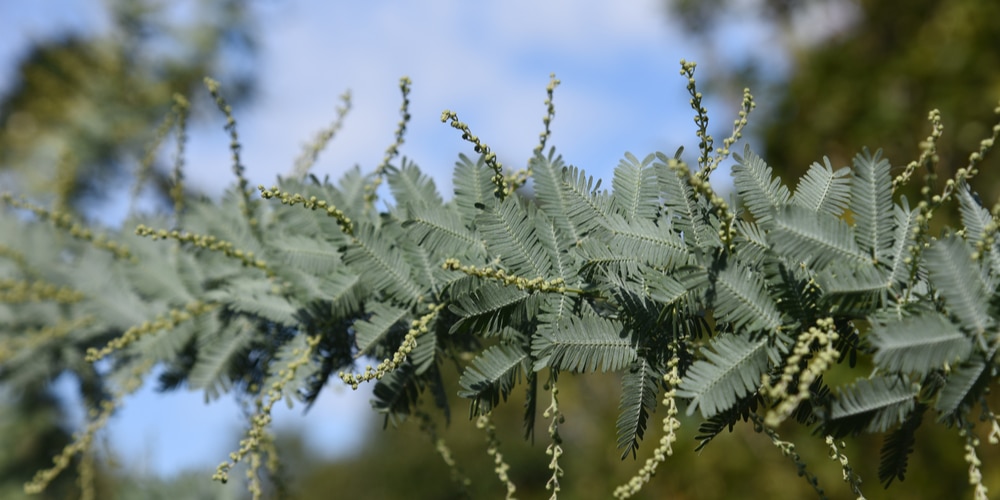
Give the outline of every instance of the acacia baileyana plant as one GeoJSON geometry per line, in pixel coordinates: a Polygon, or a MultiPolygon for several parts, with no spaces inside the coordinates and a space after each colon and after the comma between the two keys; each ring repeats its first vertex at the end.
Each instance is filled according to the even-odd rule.
{"type": "MultiPolygon", "coordinates": [[[[187,100],[179,97],[156,142],[178,129],[173,213],[130,216],[120,231],[98,231],[11,194],[4,194],[0,225],[0,373],[6,385],[25,387],[69,370],[105,384],[87,428],[25,489],[36,492],[90,446],[94,433],[155,364],[163,367],[162,386],[200,388],[210,400],[231,391],[257,402],[248,433],[214,476],[224,482],[237,462],[248,462],[249,490],[261,496],[259,467],[275,450],[268,428],[272,406],[283,398],[313,402],[326,384],[375,384],[373,406],[390,423],[422,414],[418,403],[425,395],[445,412],[459,395],[470,403],[472,417],[488,436],[489,453],[510,499],[515,493],[489,414],[519,385],[528,390],[527,427],[533,429],[539,400],[546,397],[552,497],[560,490],[562,445],[558,392],[560,372],[612,371],[622,373],[618,442],[622,457],[635,456],[658,401],[664,435],[633,479],[612,492],[621,499],[635,495],[672,453],[683,411],[704,418],[697,434],[702,446],[741,421],[768,435],[786,455],[798,457],[775,429],[788,420],[812,428],[844,468],[844,478],[861,498],[860,480],[851,468],[839,438],[857,433],[887,433],[878,478],[887,485],[904,476],[919,425],[948,425],[964,437],[974,497],[985,498],[973,425],[979,415],[991,424],[990,443],[1000,439],[1000,424],[985,398],[997,373],[1000,266],[1000,205],[985,210],[967,184],[1000,131],[1000,125],[940,189],[933,185],[941,117],[931,113],[932,130],[919,157],[893,178],[888,160],[864,150],[840,170],[826,161],[814,164],[791,190],[749,146],[731,155],[755,103],[746,91],[731,135],[716,149],[693,77],[695,64],[681,61],[698,127],[698,165],[659,153],[621,159],[608,190],[547,148],[556,78],[549,83],[544,129],[526,170],[511,172],[453,111],[441,114],[479,156],[460,155],[454,169],[454,193],[447,201],[412,161],[397,159],[407,126],[410,80],[402,79],[402,120],[381,164],[370,173],[350,169],[336,184],[307,172],[351,105],[347,94],[337,121],[306,150],[291,174],[255,194],[244,177],[236,124],[216,82],[207,83],[228,122],[236,182],[219,201],[184,197],[181,173],[187,100]],[[709,175],[732,155],[735,192],[728,202],[708,183],[709,175]],[[958,202],[962,226],[931,235],[928,224],[944,204],[958,202]],[[897,193],[920,168],[930,173],[915,204],[897,193]],[[823,375],[839,364],[854,381],[831,388],[823,375]],[[460,388],[446,387],[441,370],[452,362],[461,367],[460,388]],[[376,210],[377,188],[384,180],[393,194],[383,211],[376,210]]],[[[453,466],[448,448],[439,440],[438,451],[453,466]]]]}

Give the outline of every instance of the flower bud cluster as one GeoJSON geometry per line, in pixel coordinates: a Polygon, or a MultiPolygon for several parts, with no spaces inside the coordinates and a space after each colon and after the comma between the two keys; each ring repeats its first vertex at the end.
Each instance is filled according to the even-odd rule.
{"type": "Polygon", "coordinates": [[[327,201],[317,199],[314,195],[307,198],[298,193],[290,193],[283,191],[278,186],[273,186],[267,190],[262,184],[257,187],[263,198],[268,199],[277,198],[285,205],[294,206],[301,203],[303,207],[314,211],[319,210],[323,211],[330,217],[335,218],[345,234],[349,235],[353,235],[353,222],[346,214],[327,201]]]}
{"type": "Polygon", "coordinates": [[[130,328],[120,336],[112,340],[102,349],[89,348],[86,353],[85,360],[89,362],[97,361],[109,355],[130,345],[143,336],[161,331],[171,330],[181,323],[211,311],[218,306],[214,304],[195,301],[181,308],[175,308],[170,310],[165,314],[160,315],[152,321],[146,321],[130,328]]]}
{"type": "Polygon", "coordinates": [[[373,380],[379,380],[388,373],[398,368],[417,345],[417,337],[429,331],[430,325],[446,304],[428,304],[429,312],[418,319],[411,322],[411,327],[405,335],[399,347],[391,358],[385,358],[374,368],[370,365],[366,366],[365,370],[362,374],[356,375],[341,371],[338,375],[345,384],[349,385],[356,391],[361,383],[373,380]]]}
{"type": "Polygon", "coordinates": [[[131,371],[120,392],[110,399],[102,400],[97,407],[87,412],[90,421],[83,432],[74,434],[73,442],[64,447],[62,451],[53,458],[53,466],[49,469],[38,471],[30,482],[24,484],[24,491],[28,494],[39,494],[64,470],[71,464],[73,457],[90,449],[91,444],[96,433],[105,427],[115,410],[120,407],[125,396],[134,392],[141,386],[144,376],[153,366],[153,361],[146,361],[137,364],[131,371]]]}
{"type": "Polygon", "coordinates": [[[552,475],[546,484],[546,490],[552,490],[551,500],[555,500],[561,490],[559,479],[564,475],[564,471],[559,464],[559,459],[562,455],[564,451],[562,447],[562,440],[559,430],[559,425],[564,421],[564,417],[559,408],[558,395],[558,389],[554,376],[548,385],[550,389],[550,404],[543,413],[543,417],[551,419],[548,430],[551,442],[546,448],[546,452],[551,458],[548,468],[552,471],[552,475]]]}
{"type": "Polygon", "coordinates": [[[832,318],[824,318],[817,321],[816,326],[811,327],[799,336],[791,354],[786,360],[785,368],[777,383],[772,386],[768,376],[764,374],[761,392],[774,399],[780,401],[778,405],[768,410],[764,421],[767,426],[776,427],[792,414],[801,402],[807,400],[810,394],[810,385],[838,359],[839,353],[833,345],[839,336],[832,318]],[[797,377],[798,383],[795,393],[790,393],[789,389],[797,377]],[[801,365],[806,360],[805,370],[801,365]]]}
{"type": "Polygon", "coordinates": [[[462,139],[474,144],[474,151],[478,154],[482,154],[487,165],[494,171],[494,176],[490,179],[496,187],[495,194],[497,198],[502,199],[510,194],[510,190],[505,181],[502,164],[498,162],[496,154],[492,152],[488,145],[484,143],[475,135],[471,131],[468,125],[458,120],[457,113],[448,110],[442,111],[441,122],[449,122],[452,127],[462,132],[462,139]]]}
{"type": "Polygon", "coordinates": [[[219,110],[223,112],[226,118],[226,124],[223,128],[230,134],[230,147],[233,165],[232,169],[237,179],[238,189],[241,195],[241,210],[244,216],[254,228],[256,220],[253,216],[251,208],[252,205],[247,187],[248,182],[245,176],[245,168],[241,162],[240,155],[241,147],[231,106],[226,102],[220,91],[220,83],[206,76],[204,83],[215,101],[219,110]]]}
{"type": "Polygon", "coordinates": [[[409,95],[412,82],[409,77],[404,76],[400,80],[399,85],[402,95],[402,103],[400,109],[401,119],[398,123],[395,133],[395,141],[386,150],[382,161],[375,170],[373,183],[365,186],[365,199],[366,203],[373,203],[376,197],[376,192],[383,180],[385,170],[389,165],[390,161],[399,154],[399,148],[404,144],[404,138],[408,123],[411,118],[409,111],[409,95]]]}
{"type": "Polygon", "coordinates": [[[848,456],[840,450],[846,446],[845,442],[840,442],[839,447],[833,436],[827,434],[825,441],[830,450],[829,456],[832,460],[837,461],[841,464],[843,480],[850,486],[857,499],[862,500],[865,498],[862,493],[860,488],[861,480],[849,464],[848,456]]]}
{"type": "MultiPolygon", "coordinates": [[[[228,472],[247,455],[258,451],[262,443],[267,442],[267,428],[272,421],[272,412],[274,404],[283,398],[285,386],[294,378],[298,369],[307,364],[320,341],[320,336],[316,335],[307,338],[307,347],[301,350],[297,349],[292,351],[292,356],[299,356],[294,359],[284,368],[278,372],[278,380],[272,383],[266,394],[257,401],[257,411],[250,417],[251,425],[246,437],[240,441],[240,448],[236,451],[229,454],[230,461],[221,462],[212,478],[225,484],[228,480],[228,472]]],[[[251,469],[256,472],[257,467],[251,469]]]]}
{"type": "Polygon", "coordinates": [[[458,259],[448,258],[441,267],[446,270],[456,270],[472,276],[499,281],[506,286],[515,286],[520,290],[558,293],[575,292],[579,291],[567,288],[562,278],[547,280],[541,277],[529,279],[508,274],[502,269],[496,270],[489,268],[479,268],[469,265],[462,265],[458,259]]]}
{"type": "Polygon", "coordinates": [[[494,471],[497,475],[499,479],[506,487],[506,494],[505,499],[509,500],[513,499],[516,491],[516,487],[510,478],[508,473],[510,466],[506,463],[502,454],[499,449],[500,443],[496,435],[496,429],[488,414],[477,417],[476,427],[485,431],[487,435],[487,454],[492,457],[495,465],[494,471]]]}
{"type": "Polygon", "coordinates": [[[66,304],[78,302],[85,298],[85,294],[71,288],[40,281],[30,281],[7,279],[0,279],[0,303],[16,304],[30,302],[51,301],[66,304]]]}
{"type": "Polygon", "coordinates": [[[336,108],[337,117],[331,125],[318,133],[314,140],[305,147],[302,153],[296,160],[292,176],[297,179],[301,179],[305,177],[317,160],[319,154],[340,130],[343,126],[344,120],[346,116],[351,109],[352,105],[351,95],[350,91],[347,91],[339,97],[343,105],[336,108]]]}
{"type": "Polygon", "coordinates": [[[20,352],[38,347],[50,341],[56,341],[64,338],[76,330],[89,326],[95,322],[95,318],[91,316],[84,316],[71,321],[63,320],[51,325],[32,330],[28,330],[16,337],[6,337],[0,340],[0,365],[12,358],[20,352]]]}
{"type": "Polygon", "coordinates": [[[550,81],[546,88],[547,97],[544,103],[546,106],[546,115],[543,117],[544,131],[539,134],[539,144],[535,146],[534,151],[536,155],[542,153],[544,149],[548,139],[551,135],[550,126],[555,114],[555,110],[553,102],[554,91],[561,82],[556,77],[554,72],[550,76],[550,81]]]}
{"type": "Polygon", "coordinates": [[[257,268],[272,274],[264,261],[256,258],[253,252],[236,249],[232,243],[209,235],[202,235],[174,230],[169,231],[164,229],[155,230],[140,223],[135,230],[137,235],[150,237],[154,240],[174,239],[182,243],[188,243],[207,250],[222,253],[226,256],[240,260],[244,266],[257,268]]]}
{"type": "Polygon", "coordinates": [[[661,438],[658,446],[654,451],[653,456],[647,459],[642,468],[626,483],[616,488],[613,494],[614,498],[623,499],[630,498],[641,491],[644,485],[648,483],[656,472],[660,464],[673,454],[672,444],[678,440],[676,432],[682,424],[677,417],[679,410],[676,403],[676,389],[681,383],[681,378],[679,374],[679,358],[675,356],[668,361],[668,370],[663,378],[668,390],[665,391],[662,403],[666,409],[666,414],[663,419],[663,428],[664,434],[661,438]]]}
{"type": "Polygon", "coordinates": [[[908,182],[916,168],[923,165],[931,169],[939,160],[936,150],[938,140],[942,137],[944,129],[941,118],[941,114],[939,110],[935,109],[929,112],[928,116],[932,129],[931,133],[920,145],[921,153],[918,159],[909,163],[901,174],[892,180],[892,185],[893,191],[908,182]]]}
{"type": "Polygon", "coordinates": [[[74,221],[74,217],[69,212],[59,211],[51,211],[42,207],[28,202],[22,199],[17,199],[8,193],[1,193],[0,201],[10,206],[31,211],[39,218],[50,222],[59,229],[65,231],[74,238],[88,242],[98,248],[109,251],[118,259],[127,260],[133,258],[126,245],[107,239],[105,235],[95,233],[90,229],[74,221]]]}

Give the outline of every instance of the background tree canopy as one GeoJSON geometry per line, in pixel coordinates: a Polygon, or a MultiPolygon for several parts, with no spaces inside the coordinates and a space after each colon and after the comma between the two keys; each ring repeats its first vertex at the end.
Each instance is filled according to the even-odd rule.
{"type": "MultiPolygon", "coordinates": [[[[992,105],[1000,89],[1000,24],[994,21],[1000,14],[1000,4],[990,0],[919,0],[901,5],[875,0],[758,0],[750,3],[725,0],[667,0],[671,12],[682,18],[687,29],[717,51],[735,13],[765,20],[779,44],[773,47],[774,55],[784,51],[791,58],[787,75],[777,77],[763,68],[774,67],[765,55],[749,58],[734,66],[719,65],[709,70],[726,85],[739,88],[750,85],[769,103],[757,121],[761,152],[778,171],[800,175],[820,155],[828,155],[835,164],[843,164],[864,146],[881,147],[897,169],[918,155],[918,142],[929,134],[928,111],[939,109],[945,130],[937,151],[944,165],[960,165],[992,127],[992,105]]],[[[984,199],[995,200],[1000,193],[1000,159],[993,157],[984,162],[981,188],[984,199]]],[[[952,172],[939,172],[942,179],[952,172]]]]}
{"type": "MultiPolygon", "coordinates": [[[[917,142],[928,134],[927,110],[940,108],[947,131],[938,148],[944,165],[961,165],[993,123],[990,112],[1000,92],[1000,32],[1000,7],[990,0],[920,1],[902,10],[882,2],[827,1],[851,12],[854,21],[830,37],[807,43],[793,36],[816,2],[778,0],[752,4],[784,37],[793,64],[783,78],[753,73],[763,62],[748,61],[742,66],[709,68],[723,82],[742,87],[758,81],[767,87],[768,103],[755,118],[761,153],[776,170],[796,176],[826,153],[838,168],[865,145],[883,147],[897,169],[917,155],[917,142]]],[[[253,24],[240,1],[205,2],[204,25],[175,26],[151,1],[113,1],[117,29],[109,39],[67,39],[35,45],[22,63],[16,84],[0,105],[0,160],[5,187],[77,209],[99,192],[91,188],[123,173],[123,164],[140,161],[175,93],[195,95],[205,74],[225,74],[229,98],[250,96],[254,76],[227,66],[231,45],[253,52],[253,24]]],[[[279,442],[288,458],[289,488],[294,498],[316,498],[333,489],[360,497],[401,498],[445,498],[459,495],[443,465],[429,459],[433,444],[416,431],[422,422],[410,421],[397,430],[375,431],[361,455],[333,463],[322,463],[300,444],[309,436],[285,436],[279,442]]],[[[646,492],[647,497],[731,498],[757,492],[760,498],[806,498],[812,491],[764,437],[741,428],[737,439],[721,440],[697,456],[692,452],[698,441],[689,438],[646,492]],[[708,469],[717,478],[712,483],[698,480],[708,469]]],[[[575,451],[565,466],[571,478],[562,491],[567,498],[600,498],[632,473],[618,463],[613,432],[608,425],[618,413],[617,377],[572,377],[562,386],[565,412],[574,415],[562,432],[575,451]]],[[[956,452],[961,446],[951,434],[940,433],[922,441],[923,450],[911,464],[911,477],[890,489],[892,497],[945,497],[966,489],[965,464],[956,452]]],[[[518,465],[512,473],[525,498],[543,498],[548,477],[540,447],[520,442],[520,406],[516,401],[496,417],[510,461],[518,465]]],[[[461,465],[473,481],[468,492],[476,498],[498,493],[491,466],[481,451],[482,436],[458,414],[456,425],[437,424],[459,457],[480,457],[461,465]]],[[[680,15],[693,32],[711,41],[735,10],[748,8],[737,1],[668,1],[667,15],[680,15]]],[[[18,424],[2,422],[3,437],[26,435],[25,424],[41,415],[49,418],[56,407],[43,386],[14,400],[21,410],[18,424]]],[[[57,433],[52,443],[34,446],[35,466],[20,468],[24,455],[0,455],[0,467],[17,488],[61,448],[67,436],[57,433]]],[[[879,467],[878,447],[848,440],[849,449],[869,446],[853,465],[872,472],[879,467]]],[[[105,470],[103,479],[124,498],[143,487],[105,470]]],[[[998,158],[994,155],[983,165],[980,186],[996,186],[998,158]]],[[[829,450],[820,446],[799,450],[810,464],[822,464],[829,450]]],[[[839,469],[831,467],[818,472],[826,485],[839,485],[839,469]]],[[[149,481],[145,487],[190,493],[199,489],[149,481]]],[[[172,185],[164,169],[151,169],[163,194],[172,185]]],[[[889,498],[889,494],[869,484],[869,498],[889,498]]],[[[981,188],[984,199],[995,201],[1000,189],[981,188]]],[[[984,460],[998,460],[996,451],[987,447],[984,460]]],[[[71,486],[49,491],[57,499],[71,486]]],[[[205,476],[178,478],[195,483],[205,476]]],[[[1000,479],[988,468],[988,482],[1000,479]]],[[[51,439],[39,431],[38,444],[51,439]]]]}
{"type": "MultiPolygon", "coordinates": [[[[121,180],[127,166],[142,162],[157,162],[157,158],[144,159],[145,150],[155,138],[159,123],[171,108],[174,95],[196,95],[207,74],[227,79],[234,102],[250,95],[254,75],[249,71],[254,55],[253,22],[242,0],[215,0],[193,3],[196,12],[184,13],[169,4],[144,0],[114,0],[107,2],[113,21],[111,33],[87,38],[72,34],[32,45],[23,58],[13,85],[0,102],[0,176],[22,192],[73,207],[81,200],[90,197],[101,199],[111,194],[107,187],[121,180]]],[[[148,168],[147,173],[155,177],[156,194],[166,196],[169,175],[164,168],[148,168]]]]}

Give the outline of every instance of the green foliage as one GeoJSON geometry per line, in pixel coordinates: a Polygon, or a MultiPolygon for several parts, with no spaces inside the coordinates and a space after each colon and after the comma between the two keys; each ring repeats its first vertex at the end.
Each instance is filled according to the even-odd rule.
{"type": "MultiPolygon", "coordinates": [[[[792,192],[748,146],[733,168],[737,204],[731,206],[675,155],[624,156],[608,191],[554,154],[537,151],[529,162],[534,198],[503,173],[492,152],[453,114],[445,114],[482,155],[476,162],[462,155],[454,168],[454,197],[446,199],[412,161],[392,162],[405,128],[407,82],[399,134],[386,164],[368,175],[351,169],[337,184],[311,177],[283,179],[260,193],[271,202],[251,199],[236,156],[237,184],[219,202],[186,200],[173,230],[153,230],[166,225],[162,216],[138,216],[107,236],[77,230],[64,213],[27,217],[11,196],[0,213],[3,234],[0,275],[9,290],[0,304],[0,377],[12,387],[43,383],[62,371],[92,373],[90,361],[110,355],[113,361],[99,379],[114,390],[101,407],[110,408],[155,361],[167,366],[166,388],[186,384],[212,398],[232,392],[257,402],[247,437],[216,476],[223,480],[237,460],[259,463],[267,448],[271,404],[296,397],[311,403],[333,374],[352,387],[375,381],[373,408],[394,424],[425,411],[424,395],[447,415],[456,391],[489,434],[489,450],[502,483],[512,486],[488,416],[522,384],[527,390],[526,427],[530,436],[536,413],[538,376],[599,371],[623,373],[617,433],[622,456],[635,455],[661,394],[665,435],[639,474],[615,495],[634,495],[673,450],[679,405],[707,420],[698,437],[703,446],[725,428],[749,420],[804,471],[799,455],[771,429],[774,407],[803,425],[837,437],[897,430],[887,446],[879,476],[885,483],[903,475],[921,413],[934,407],[942,420],[965,430],[977,403],[994,419],[983,397],[995,374],[997,284],[1000,280],[996,218],[976,205],[964,183],[975,171],[966,169],[956,183],[965,225],[940,237],[931,236],[928,223],[937,205],[924,201],[914,209],[894,195],[889,163],[878,154],[859,153],[850,168],[834,169],[829,160],[815,164],[792,192]],[[370,198],[384,177],[394,197],[379,212],[370,198]],[[442,372],[452,363],[460,369],[457,392],[442,372]],[[838,377],[822,376],[838,361],[838,377]]],[[[729,139],[723,151],[701,151],[708,170],[728,156],[729,139]]],[[[555,426],[553,449],[565,448],[555,426]]],[[[558,407],[545,418],[563,419],[558,407]]],[[[226,128],[236,141],[234,120],[226,128]]]]}

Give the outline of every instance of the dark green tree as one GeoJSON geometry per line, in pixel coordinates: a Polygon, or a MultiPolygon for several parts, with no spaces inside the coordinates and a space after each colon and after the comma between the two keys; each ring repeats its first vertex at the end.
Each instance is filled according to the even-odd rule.
{"type": "MultiPolygon", "coordinates": [[[[876,0],[761,0],[750,3],[727,0],[668,0],[669,12],[681,20],[683,26],[717,52],[732,50],[724,31],[735,15],[763,20],[778,44],[749,52],[750,57],[731,66],[717,65],[712,70],[718,85],[753,87],[764,106],[753,131],[761,138],[760,152],[780,172],[802,174],[821,151],[841,167],[863,146],[881,147],[896,169],[917,158],[920,139],[929,136],[928,112],[937,109],[945,129],[936,149],[941,165],[963,166],[970,151],[978,150],[980,139],[989,135],[993,120],[991,112],[1000,89],[1000,3],[990,0],[917,0],[904,5],[876,0]],[[850,20],[840,31],[829,32],[830,16],[822,12],[838,12],[841,18],[850,20]],[[775,62],[787,58],[791,64],[787,76],[774,72],[775,62]],[[807,35],[818,32],[827,34],[823,39],[807,35]]],[[[994,201],[1000,194],[1000,158],[994,157],[985,161],[980,186],[983,199],[994,201]]],[[[940,178],[950,177],[954,172],[936,172],[940,178]]]]}

